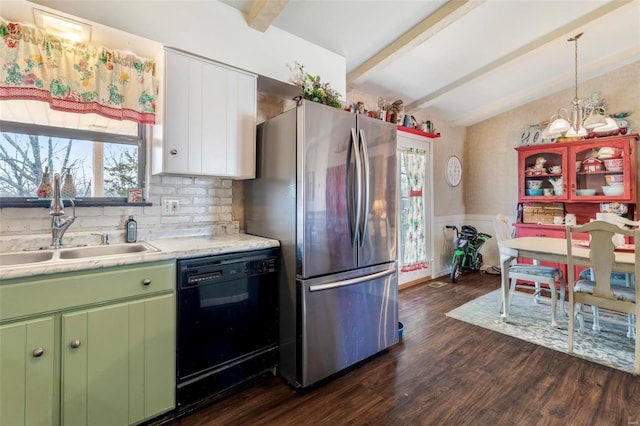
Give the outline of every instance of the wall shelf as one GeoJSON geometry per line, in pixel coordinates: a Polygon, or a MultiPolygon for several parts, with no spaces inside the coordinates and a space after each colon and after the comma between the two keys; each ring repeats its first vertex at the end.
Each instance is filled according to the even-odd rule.
{"type": "Polygon", "coordinates": [[[424,132],[418,129],[406,127],[404,126],[398,125],[397,128],[398,130],[406,132],[411,133],[430,138],[438,138],[440,137],[440,133],[436,133],[436,134],[424,132]]]}

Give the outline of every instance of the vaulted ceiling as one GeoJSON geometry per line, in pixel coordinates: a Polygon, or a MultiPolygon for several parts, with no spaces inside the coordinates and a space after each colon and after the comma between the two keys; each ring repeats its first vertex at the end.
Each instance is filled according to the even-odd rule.
{"type": "MultiPolygon", "coordinates": [[[[346,57],[347,87],[382,96],[387,102],[402,98],[406,111],[435,112],[453,125],[469,125],[574,85],[575,69],[575,44],[566,40],[581,32],[585,32],[578,42],[578,80],[583,81],[606,73],[640,59],[640,0],[576,0],[568,1],[486,0],[460,1],[428,0],[220,0],[243,12],[248,25],[263,32],[272,25],[346,57]]],[[[579,93],[582,98],[591,94],[579,93]]]]}
{"type": "MultiPolygon", "coordinates": [[[[347,89],[355,89],[385,98],[386,103],[402,98],[407,112],[428,116],[435,114],[452,125],[467,126],[574,85],[575,71],[575,44],[566,40],[579,33],[584,33],[578,42],[578,81],[584,81],[607,73],[615,69],[640,60],[640,0],[312,0],[190,0],[194,2],[219,1],[242,12],[248,25],[259,31],[267,31],[273,26],[345,57],[347,89]]],[[[156,43],[136,37],[122,37],[121,32],[100,30],[103,26],[95,25],[93,41],[122,49],[134,43],[138,54],[160,49],[156,43]],[[117,44],[122,38],[123,46],[117,44]]],[[[28,2],[0,2],[0,13],[25,22],[33,16],[28,2]]],[[[583,99],[591,94],[579,91],[583,99]]],[[[570,108],[570,98],[565,105],[557,106],[570,108]]],[[[640,90],[639,86],[629,90],[640,90]]]]}

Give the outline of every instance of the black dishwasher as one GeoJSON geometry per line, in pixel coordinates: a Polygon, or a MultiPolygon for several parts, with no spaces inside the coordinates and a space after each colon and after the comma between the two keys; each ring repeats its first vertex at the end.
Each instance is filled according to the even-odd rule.
{"type": "Polygon", "coordinates": [[[279,248],[178,260],[177,329],[177,409],[181,411],[227,394],[256,378],[270,372],[274,374],[278,359],[278,289],[277,276],[279,265],[279,248]]]}

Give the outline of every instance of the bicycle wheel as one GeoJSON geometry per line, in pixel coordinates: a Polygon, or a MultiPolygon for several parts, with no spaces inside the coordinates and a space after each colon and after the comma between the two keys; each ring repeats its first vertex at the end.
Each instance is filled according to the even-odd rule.
{"type": "Polygon", "coordinates": [[[459,280],[458,279],[462,273],[462,256],[456,256],[453,262],[450,277],[451,283],[455,283],[459,280]]]}

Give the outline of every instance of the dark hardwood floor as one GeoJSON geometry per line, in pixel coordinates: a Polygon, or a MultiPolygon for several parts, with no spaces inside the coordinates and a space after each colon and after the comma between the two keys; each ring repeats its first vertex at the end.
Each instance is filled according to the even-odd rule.
{"type": "MultiPolygon", "coordinates": [[[[454,308],[499,287],[499,276],[469,272],[459,282],[438,288],[423,284],[400,291],[400,320],[405,323],[404,336],[400,343],[344,374],[309,392],[298,393],[277,377],[271,377],[259,384],[169,423],[176,426],[211,425],[536,425],[640,425],[640,378],[474,326],[446,317],[445,313],[454,308]]],[[[448,276],[439,280],[448,282],[448,276]]]]}

